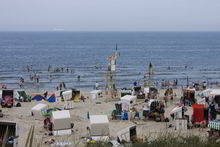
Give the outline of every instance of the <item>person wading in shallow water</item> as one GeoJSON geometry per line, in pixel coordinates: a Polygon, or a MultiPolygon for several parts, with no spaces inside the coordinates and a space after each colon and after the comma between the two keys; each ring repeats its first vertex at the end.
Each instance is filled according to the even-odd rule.
{"type": "Polygon", "coordinates": [[[60,86],[60,90],[62,90],[63,87],[61,86],[63,86],[61,82],[59,88],[60,86]]]}
{"type": "Polygon", "coordinates": [[[148,114],[149,116],[150,109],[148,105],[148,99],[145,99],[145,101],[143,105],[143,112],[144,120],[146,121],[148,118],[148,114]]]}
{"type": "Polygon", "coordinates": [[[95,89],[98,90],[99,84],[96,80],[95,87],[95,89]]]}
{"type": "Polygon", "coordinates": [[[65,83],[63,81],[62,83],[64,90],[66,87],[65,83]]]}
{"type": "Polygon", "coordinates": [[[149,67],[148,71],[149,69],[149,75],[150,77],[153,73],[153,66],[151,62],[150,61],[149,65],[148,69],[149,67]]]}
{"type": "Polygon", "coordinates": [[[39,77],[37,75],[36,80],[38,84],[39,82],[39,77]]]}
{"type": "Polygon", "coordinates": [[[78,81],[80,81],[80,75],[77,76],[78,81]]]}

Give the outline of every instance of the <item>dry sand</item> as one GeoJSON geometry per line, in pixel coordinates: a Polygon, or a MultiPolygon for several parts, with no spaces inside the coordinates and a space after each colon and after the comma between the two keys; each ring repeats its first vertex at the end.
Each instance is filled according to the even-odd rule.
{"type": "MultiPolygon", "coordinates": [[[[84,146],[83,142],[81,138],[89,135],[85,127],[89,126],[89,121],[87,118],[87,112],[91,114],[105,114],[109,116],[110,124],[109,122],[110,133],[110,137],[115,140],[116,136],[116,133],[122,129],[134,124],[137,124],[137,133],[138,137],[142,137],[146,136],[149,139],[156,136],[160,135],[164,133],[171,132],[177,134],[181,134],[185,135],[192,134],[203,136],[207,136],[207,129],[193,129],[185,131],[175,131],[174,128],[167,128],[168,123],[162,122],[135,120],[131,121],[127,120],[111,120],[110,116],[113,109],[115,109],[115,101],[106,102],[110,99],[108,95],[103,95],[105,96],[94,101],[91,100],[91,97],[84,102],[76,103],[74,105],[74,109],[70,110],[72,121],[74,124],[74,133],[69,136],[55,137],[50,137],[46,135],[47,131],[43,128],[43,120],[35,120],[31,115],[31,108],[40,102],[33,101],[29,103],[22,103],[22,107],[2,108],[2,110],[5,116],[0,120],[7,120],[17,122],[19,125],[19,140],[18,147],[24,147],[28,132],[32,124],[35,126],[35,140],[34,140],[36,144],[41,142],[43,147],[52,146],[50,145],[44,145],[44,142],[51,138],[55,138],[56,141],[72,142],[75,146],[76,143],[79,146],[84,146]],[[96,102],[101,102],[101,104],[96,104],[96,102]]],[[[168,106],[165,110],[165,116],[168,117],[170,116],[169,112],[174,108],[176,103],[178,103],[181,95],[181,89],[175,89],[174,91],[178,96],[173,100],[173,104],[168,102],[168,106]]],[[[143,100],[138,100],[136,107],[137,109],[142,111],[142,106],[143,100]]],[[[164,90],[159,90],[159,100],[164,94],[164,90]]],[[[64,103],[59,103],[55,105],[58,106],[63,107],[64,103]]],[[[86,97],[89,96],[87,92],[83,92],[86,97]]],[[[33,91],[29,91],[28,94],[32,93],[33,95],[33,91]]],[[[49,104],[50,106],[54,106],[54,104],[49,104]]]]}

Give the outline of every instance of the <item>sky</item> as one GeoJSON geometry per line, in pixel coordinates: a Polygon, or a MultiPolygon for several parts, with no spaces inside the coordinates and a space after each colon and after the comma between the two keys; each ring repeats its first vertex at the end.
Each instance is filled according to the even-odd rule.
{"type": "Polygon", "coordinates": [[[51,31],[55,30],[74,31],[220,31],[220,0],[0,0],[0,31],[51,31]]]}

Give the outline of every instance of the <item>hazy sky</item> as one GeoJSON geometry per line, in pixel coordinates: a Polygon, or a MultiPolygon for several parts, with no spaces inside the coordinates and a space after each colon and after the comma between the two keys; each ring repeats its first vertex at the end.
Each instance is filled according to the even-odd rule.
{"type": "Polygon", "coordinates": [[[73,31],[220,31],[220,0],[0,0],[0,31],[15,30],[40,30],[44,31],[56,29],[61,29],[73,31]]]}

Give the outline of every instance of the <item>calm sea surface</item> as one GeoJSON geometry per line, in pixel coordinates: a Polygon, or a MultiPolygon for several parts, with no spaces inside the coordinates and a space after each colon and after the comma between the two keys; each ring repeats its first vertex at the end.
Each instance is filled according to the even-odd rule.
{"type": "Polygon", "coordinates": [[[220,32],[0,32],[0,83],[5,83],[10,88],[18,88],[18,83],[21,76],[25,79],[25,88],[36,88],[55,89],[59,82],[65,82],[68,87],[91,90],[95,84],[95,81],[99,81],[100,85],[104,88],[106,82],[105,75],[107,68],[108,56],[113,54],[115,50],[115,44],[118,43],[118,50],[121,56],[117,60],[117,87],[131,87],[133,82],[137,79],[141,83],[143,76],[147,71],[148,64],[152,62],[155,72],[153,79],[158,81],[179,79],[179,83],[186,84],[186,77],[188,76],[191,82],[204,80],[220,82],[220,32]],[[32,72],[28,72],[23,69],[28,65],[33,65],[33,70],[40,78],[40,84],[37,84],[29,79],[32,72]],[[61,67],[69,68],[73,73],[62,72],[56,73],[47,71],[50,64],[52,68],[61,67]],[[80,82],[76,79],[79,74],[81,77],[80,82]]]}

